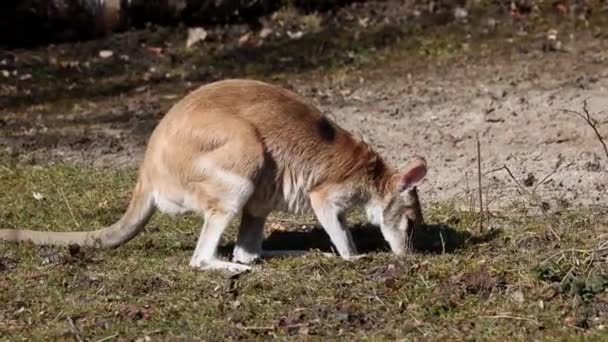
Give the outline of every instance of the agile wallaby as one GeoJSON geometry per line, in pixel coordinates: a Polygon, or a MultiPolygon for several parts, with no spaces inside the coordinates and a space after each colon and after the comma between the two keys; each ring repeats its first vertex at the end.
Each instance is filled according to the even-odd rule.
{"type": "Polygon", "coordinates": [[[370,221],[379,226],[393,253],[402,254],[407,250],[409,234],[415,225],[424,223],[415,185],[426,176],[427,166],[423,158],[417,157],[401,172],[389,167],[369,145],[349,134],[294,92],[258,81],[246,80],[226,80],[205,85],[194,91],[172,107],[152,133],[129,206],[120,220],[107,228],[85,232],[50,232],[9,229],[0,229],[0,240],[17,241],[29,240],[37,244],[63,245],[72,244],[109,248],[118,246],[130,240],[140,232],[155,210],[173,214],[193,212],[203,215],[204,223],[190,265],[202,269],[248,270],[253,259],[274,253],[262,251],[263,230],[266,218],[273,209],[302,214],[311,209],[343,259],[357,259],[358,253],[343,220],[345,209],[358,204],[365,206],[370,221]],[[221,235],[232,220],[241,212],[242,218],[231,262],[219,260],[216,254],[221,235]]]}

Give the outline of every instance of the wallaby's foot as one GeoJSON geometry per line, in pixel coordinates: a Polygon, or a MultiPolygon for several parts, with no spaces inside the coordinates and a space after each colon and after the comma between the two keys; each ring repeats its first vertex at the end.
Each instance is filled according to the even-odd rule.
{"type": "Polygon", "coordinates": [[[190,266],[197,269],[202,270],[220,270],[227,271],[233,273],[240,273],[252,270],[253,267],[237,263],[224,261],[220,260],[212,260],[210,261],[206,261],[202,262],[192,261],[190,262],[190,266]]]}
{"type": "Polygon", "coordinates": [[[369,257],[369,255],[367,254],[357,254],[359,255],[344,256],[341,258],[347,261],[355,261],[363,259],[368,259],[369,257]]]}
{"type": "MultiPolygon", "coordinates": [[[[314,254],[314,251],[302,250],[266,250],[262,252],[261,258],[266,258],[289,257],[298,257],[306,255],[314,254]]],[[[325,252],[321,252],[320,254],[326,257],[334,257],[334,254],[325,252]]]]}

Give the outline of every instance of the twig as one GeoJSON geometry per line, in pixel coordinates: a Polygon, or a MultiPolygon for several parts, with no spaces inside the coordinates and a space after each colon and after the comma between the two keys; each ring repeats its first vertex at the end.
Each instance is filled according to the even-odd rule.
{"type": "Polygon", "coordinates": [[[608,147],[605,142],[603,138],[599,132],[597,126],[598,122],[591,116],[588,110],[588,99],[583,100],[583,110],[584,114],[580,112],[566,109],[561,110],[565,112],[574,114],[580,117],[591,127],[602,146],[605,153],[607,160],[608,158],[608,147]]]}
{"type": "Polygon", "coordinates": [[[100,339],[95,342],[102,342],[110,340],[115,338],[119,336],[119,334],[117,333],[112,335],[111,335],[100,339]]]}
{"type": "Polygon", "coordinates": [[[502,315],[483,316],[481,316],[485,318],[498,319],[510,319],[524,321],[528,321],[533,323],[537,325],[540,325],[540,323],[536,320],[532,318],[526,317],[515,316],[500,314],[502,315]]]}
{"type": "Polygon", "coordinates": [[[510,177],[515,183],[520,190],[521,191],[525,194],[529,196],[534,197],[529,191],[524,188],[522,184],[518,181],[509,168],[506,164],[503,164],[503,169],[506,170],[510,177]]]}
{"type": "MultiPolygon", "coordinates": [[[[591,267],[596,260],[595,258],[596,258],[597,251],[593,251],[590,256],[585,259],[584,262],[585,264],[586,262],[587,266],[583,274],[590,274],[588,273],[591,268],[591,267]]],[[[608,245],[608,241],[606,241],[602,243],[597,249],[601,249],[607,246],[608,245]]]]}
{"type": "Polygon", "coordinates": [[[599,248],[587,250],[583,249],[566,249],[555,253],[551,255],[541,262],[541,264],[543,264],[556,257],[568,253],[572,253],[589,254],[596,253],[604,251],[608,251],[608,247],[601,247],[599,248]]]}
{"type": "Polygon", "coordinates": [[[471,195],[471,190],[469,184],[469,182],[468,171],[466,171],[464,177],[465,175],[465,187],[466,199],[468,203],[468,210],[472,212],[474,209],[475,203],[474,196],[471,195]]]}
{"type": "MultiPolygon", "coordinates": [[[[532,193],[535,194],[536,192],[537,187],[542,184],[546,181],[554,174],[558,171],[560,167],[563,162],[563,158],[561,154],[560,154],[556,163],[552,171],[544,177],[538,182],[537,183],[532,190],[532,193]]],[[[566,166],[566,167],[573,164],[572,163],[566,166]]]]}
{"type": "Polygon", "coordinates": [[[594,249],[587,250],[581,249],[568,249],[560,251],[551,255],[547,258],[541,262],[541,265],[553,259],[559,255],[559,259],[555,262],[558,263],[565,258],[565,253],[575,253],[584,254],[588,256],[581,262],[578,258],[574,257],[574,263],[562,278],[559,284],[564,284],[570,279],[575,277],[575,272],[580,265],[585,267],[581,274],[584,275],[586,274],[588,279],[590,272],[591,268],[595,262],[600,260],[597,254],[603,251],[608,251],[608,241],[604,241],[604,242],[600,244],[594,249]]]}
{"type": "Polygon", "coordinates": [[[271,331],[277,329],[273,326],[238,326],[240,329],[248,331],[271,331]]]}
{"type": "Polygon", "coordinates": [[[67,206],[69,212],[76,226],[76,227],[80,228],[80,226],[76,219],[74,214],[73,213],[72,209],[62,188],[60,186],[59,190],[67,206]]]}
{"type": "Polygon", "coordinates": [[[420,327],[423,323],[418,319],[408,310],[409,311],[406,311],[414,323],[414,328],[418,330],[422,335],[426,335],[426,332],[420,327]]]}
{"type": "Polygon", "coordinates": [[[74,323],[74,322],[70,316],[67,316],[66,318],[72,331],[76,338],[78,342],[82,342],[84,341],[80,333],[76,327],[74,323]]]}
{"type": "Polygon", "coordinates": [[[429,284],[424,278],[422,274],[420,274],[420,278],[423,283],[427,289],[430,288],[432,287],[429,284]]]}
{"type": "Polygon", "coordinates": [[[488,176],[486,175],[496,172],[501,171],[505,168],[501,167],[497,167],[499,168],[495,168],[487,171],[483,173],[484,176],[488,176]]]}
{"type": "Polygon", "coordinates": [[[446,252],[446,246],[445,241],[444,239],[443,234],[440,230],[439,233],[442,246],[442,254],[445,254],[446,252]]]}
{"type": "Polygon", "coordinates": [[[374,296],[367,297],[373,299],[375,299],[376,300],[386,308],[388,308],[387,304],[383,301],[382,300],[375,292],[375,290],[373,290],[374,294],[374,296]]]}
{"type": "Polygon", "coordinates": [[[13,171],[4,165],[0,165],[0,168],[4,171],[9,172],[7,173],[12,174],[15,172],[13,171]]]}
{"type": "Polygon", "coordinates": [[[590,270],[592,266],[596,260],[595,257],[596,257],[596,253],[591,253],[591,255],[587,257],[584,261],[584,264],[587,264],[587,266],[583,272],[583,274],[586,274],[588,279],[591,273],[590,270]]]}
{"type": "Polygon", "coordinates": [[[99,295],[105,288],[105,285],[103,285],[96,291],[95,295],[99,295]]]}
{"type": "MultiPolygon", "coordinates": [[[[535,204],[540,208],[543,215],[547,217],[546,209],[544,207],[541,200],[534,194],[525,189],[521,184],[515,177],[505,163],[502,167],[506,170],[510,177],[516,184],[520,190],[532,200],[537,203],[535,204]]],[[[555,231],[550,224],[548,227],[550,231],[559,242],[561,239],[560,235],[555,231]]]]}
{"type": "Polygon", "coordinates": [[[476,138],[477,142],[477,156],[478,178],[478,185],[479,203],[480,207],[479,214],[479,227],[480,233],[483,233],[484,229],[483,224],[483,204],[482,185],[481,162],[481,158],[480,143],[479,136],[478,134],[476,138]]]}
{"type": "Polygon", "coordinates": [[[568,278],[573,277],[573,272],[575,271],[576,267],[576,265],[573,265],[566,273],[560,282],[560,286],[561,285],[565,284],[568,278]]]}
{"type": "Polygon", "coordinates": [[[271,331],[279,329],[284,328],[289,330],[297,328],[305,327],[309,325],[308,323],[297,323],[295,324],[291,324],[283,326],[239,326],[238,328],[243,330],[250,331],[271,331]]]}
{"type": "Polygon", "coordinates": [[[57,321],[58,318],[64,313],[62,309],[55,317],[51,322],[53,322],[57,321]]]}

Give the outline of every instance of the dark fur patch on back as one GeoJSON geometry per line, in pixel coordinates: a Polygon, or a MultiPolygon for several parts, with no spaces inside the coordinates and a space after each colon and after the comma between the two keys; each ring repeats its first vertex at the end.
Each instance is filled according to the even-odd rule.
{"type": "Polygon", "coordinates": [[[326,141],[327,142],[332,142],[335,140],[336,136],[336,130],[333,126],[332,123],[326,118],[324,117],[319,120],[318,124],[319,134],[322,140],[326,141]]]}

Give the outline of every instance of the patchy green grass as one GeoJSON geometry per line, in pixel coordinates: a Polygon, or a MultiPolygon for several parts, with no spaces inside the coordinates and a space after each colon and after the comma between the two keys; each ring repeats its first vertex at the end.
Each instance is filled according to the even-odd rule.
{"type": "MultiPolygon", "coordinates": [[[[351,263],[313,253],[305,257],[262,261],[257,271],[232,277],[219,272],[196,272],[187,266],[202,221],[194,217],[173,218],[157,214],[148,225],[146,231],[131,242],[115,250],[81,250],[0,243],[0,336],[2,340],[80,339],[93,341],[104,338],[130,340],[148,337],[161,340],[192,339],[218,340],[247,338],[318,339],[335,337],[378,340],[402,338],[426,340],[456,339],[499,340],[506,338],[519,340],[569,338],[592,340],[608,337],[603,328],[607,320],[608,299],[605,260],[608,232],[606,214],[581,209],[552,214],[551,218],[522,216],[516,212],[493,214],[489,220],[492,231],[478,236],[474,216],[445,205],[436,205],[425,212],[430,226],[415,235],[415,253],[399,258],[386,252],[377,231],[360,224],[360,214],[352,213],[357,244],[370,252],[370,258],[351,263]],[[562,238],[559,242],[549,231],[547,221],[562,238]]],[[[44,229],[86,230],[109,224],[119,217],[126,204],[134,178],[134,170],[85,168],[71,165],[22,166],[7,158],[0,165],[0,226],[44,229]],[[42,200],[34,199],[34,191],[44,196],[42,200]]],[[[298,218],[276,215],[269,224],[268,248],[302,245],[323,250],[329,247],[327,239],[310,218],[298,218]]],[[[226,236],[228,244],[235,231],[231,229],[226,236]]]]}

